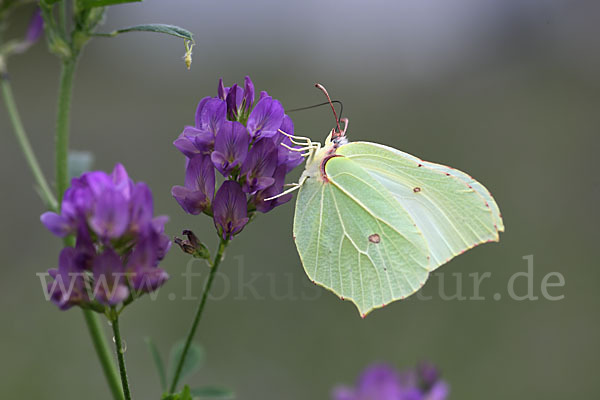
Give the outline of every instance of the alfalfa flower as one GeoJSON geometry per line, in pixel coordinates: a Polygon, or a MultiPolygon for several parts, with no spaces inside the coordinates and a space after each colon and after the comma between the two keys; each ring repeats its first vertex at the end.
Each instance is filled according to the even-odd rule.
{"type": "Polygon", "coordinates": [[[171,243],[163,231],[168,217],[154,217],[152,192],[144,182],[133,183],[122,164],[117,164],[111,174],[100,171],[89,172],[73,180],[64,195],[60,213],[49,212],[42,214],[41,221],[51,232],[60,237],[76,235],[76,247],[66,247],[61,253],[58,269],[48,271],[55,280],[48,286],[51,298],[62,310],[74,305],[102,311],[104,306],[112,306],[132,300],[136,295],[155,290],[165,282],[168,276],[158,265],[170,247],[171,243]]]}
{"type": "Polygon", "coordinates": [[[449,388],[446,382],[442,381],[436,368],[429,364],[423,364],[415,370],[399,371],[386,364],[374,364],[366,369],[359,377],[354,387],[342,386],[336,387],[332,393],[332,400],[446,400],[449,393],[449,388]]]}
{"type": "MultiPolygon", "coordinates": [[[[185,186],[173,186],[172,195],[186,212],[193,215],[204,213],[212,217],[218,233],[223,239],[230,239],[242,230],[256,211],[265,213],[290,200],[288,195],[269,200],[264,200],[282,193],[286,175],[304,160],[298,152],[289,149],[294,147],[288,136],[281,133],[293,134],[293,124],[291,118],[287,116],[281,103],[263,91],[256,102],[254,85],[250,77],[245,77],[243,88],[237,84],[227,87],[219,80],[216,97],[204,97],[197,106],[194,126],[187,126],[174,142],[175,147],[186,157],[186,171],[185,186]],[[217,190],[216,171],[225,179],[217,190]]],[[[196,254],[192,247],[179,238],[181,248],[191,254],[196,254]]]]}
{"type": "Polygon", "coordinates": [[[186,169],[185,186],[174,186],[172,189],[172,195],[186,212],[193,215],[197,215],[206,210],[210,209],[213,199],[215,188],[215,170],[210,155],[199,154],[189,159],[186,169]]]}
{"type": "Polygon", "coordinates": [[[239,233],[248,222],[247,211],[246,197],[238,182],[229,180],[223,183],[215,196],[213,208],[214,220],[215,225],[220,236],[224,239],[231,239],[235,234],[239,233]]]}

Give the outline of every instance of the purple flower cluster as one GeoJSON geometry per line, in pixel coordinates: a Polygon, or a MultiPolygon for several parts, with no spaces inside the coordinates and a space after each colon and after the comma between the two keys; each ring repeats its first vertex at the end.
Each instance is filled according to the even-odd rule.
{"type": "Polygon", "coordinates": [[[423,363],[415,370],[399,372],[387,364],[377,364],[369,367],[360,375],[355,388],[347,387],[336,387],[333,392],[333,400],[446,400],[450,391],[447,383],[440,379],[439,371],[431,364],[423,363]]]}
{"type": "Polygon", "coordinates": [[[263,90],[255,104],[254,86],[250,78],[246,76],[243,88],[236,84],[227,88],[220,79],[217,97],[205,97],[199,103],[196,111],[195,126],[187,126],[174,142],[175,147],[186,156],[185,186],[173,186],[172,195],[187,213],[195,215],[202,213],[212,216],[219,235],[224,239],[230,239],[244,228],[255,211],[266,213],[275,207],[290,200],[291,194],[270,200],[264,200],[282,192],[286,175],[303,161],[301,154],[283,147],[282,143],[292,147],[290,139],[278,130],[293,134],[294,127],[291,118],[286,115],[280,102],[263,90]],[[224,181],[216,191],[216,171],[224,177],[224,181]]]}
{"type": "Polygon", "coordinates": [[[49,212],[42,214],[41,221],[52,233],[60,237],[76,235],[76,246],[64,248],[59,257],[58,269],[52,269],[48,272],[55,280],[47,286],[52,301],[64,310],[74,305],[99,309],[129,301],[138,294],[154,291],[168,279],[167,273],[157,266],[172,244],[163,229],[168,218],[164,216],[153,217],[153,195],[145,183],[132,181],[121,164],[117,164],[111,174],[100,171],[84,173],[81,177],[73,179],[63,198],[60,214],[49,212]]]}

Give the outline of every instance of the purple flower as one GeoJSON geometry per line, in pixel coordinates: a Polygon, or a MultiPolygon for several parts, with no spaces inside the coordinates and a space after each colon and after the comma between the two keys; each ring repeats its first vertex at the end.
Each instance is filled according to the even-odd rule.
{"type": "Polygon", "coordinates": [[[265,138],[254,144],[250,150],[241,168],[240,174],[245,177],[243,187],[243,191],[250,194],[254,194],[256,192],[267,188],[275,182],[273,176],[276,166],[277,168],[278,155],[276,146],[270,138],[265,138]]]}
{"type": "Polygon", "coordinates": [[[219,99],[209,97],[205,97],[199,103],[197,107],[194,127],[189,126],[185,127],[183,131],[173,143],[178,150],[188,157],[192,157],[197,154],[210,154],[214,147],[215,137],[222,124],[226,121],[226,102],[219,99]]]}
{"type": "Polygon", "coordinates": [[[245,77],[244,91],[244,95],[243,99],[242,106],[244,113],[249,113],[252,108],[254,104],[255,95],[254,86],[252,81],[249,76],[245,77]]]}
{"type": "Polygon", "coordinates": [[[236,121],[226,121],[220,128],[215,141],[215,150],[211,155],[211,159],[215,167],[221,172],[223,176],[227,177],[235,167],[243,163],[247,155],[250,138],[246,129],[242,124],[236,121]]]}
{"type": "Polygon", "coordinates": [[[447,383],[441,380],[439,371],[433,364],[426,362],[419,364],[417,370],[417,374],[421,388],[427,393],[424,400],[443,400],[447,398],[449,393],[449,387],[447,383]]]}
{"type": "MultiPolygon", "coordinates": [[[[185,185],[172,187],[172,195],[186,212],[193,215],[205,213],[212,216],[220,236],[230,239],[241,230],[256,211],[265,213],[290,200],[291,194],[264,201],[283,193],[286,175],[303,161],[301,153],[285,147],[297,148],[286,135],[279,133],[280,129],[286,133],[293,134],[294,128],[291,118],[285,114],[282,104],[262,90],[257,102],[254,84],[247,75],[242,89],[237,83],[227,88],[219,78],[216,97],[205,97],[198,104],[194,127],[187,126],[173,143],[186,157],[186,174],[185,185]],[[218,170],[227,179],[217,191],[214,169],[218,170]]],[[[195,247],[178,238],[178,243],[186,253],[201,256],[195,247]]],[[[52,216],[47,216],[56,232],[63,232],[65,223],[61,220],[52,220],[52,216]]]]}
{"type": "Polygon", "coordinates": [[[126,267],[127,270],[130,274],[132,286],[136,292],[151,292],[159,288],[168,278],[168,274],[162,269],[157,267],[159,258],[160,244],[160,238],[158,234],[154,233],[150,234],[140,239],[133,250],[126,267]]]}
{"type": "Polygon", "coordinates": [[[123,197],[127,198],[130,196],[129,185],[129,179],[125,170],[120,164],[117,164],[111,174],[108,174],[102,171],[94,171],[83,174],[81,178],[82,182],[82,189],[85,188],[89,189],[94,197],[101,196],[106,190],[110,190],[120,192],[123,197]]]}
{"type": "Polygon", "coordinates": [[[202,127],[202,111],[204,107],[209,100],[214,99],[213,97],[208,96],[203,98],[202,98],[199,102],[196,108],[195,119],[195,125],[198,129],[202,127]]]}
{"type": "Polygon", "coordinates": [[[252,138],[255,139],[263,137],[271,137],[275,135],[282,124],[284,116],[284,110],[279,101],[273,99],[269,96],[266,96],[260,99],[248,117],[247,126],[249,132],[252,138]]]}
{"type": "Polygon", "coordinates": [[[64,237],[68,235],[72,230],[72,226],[71,221],[61,215],[57,214],[53,212],[46,212],[41,215],[40,220],[46,227],[50,231],[55,235],[60,237],[64,237]]]}
{"type": "Polygon", "coordinates": [[[79,226],[81,220],[86,220],[93,212],[95,205],[96,198],[103,193],[106,188],[113,186],[111,176],[103,172],[90,172],[82,175],[80,178],[73,178],[71,182],[71,187],[66,190],[62,201],[60,214],[49,212],[42,214],[41,219],[42,223],[53,233],[58,236],[63,237],[75,233],[79,226]]]}
{"type": "Polygon", "coordinates": [[[187,157],[192,157],[197,154],[201,154],[201,151],[196,147],[195,142],[194,134],[197,133],[194,127],[185,127],[184,130],[173,143],[173,144],[181,153],[187,157]]]}
{"type": "Polygon", "coordinates": [[[25,42],[32,44],[36,42],[41,36],[43,34],[44,24],[43,18],[42,18],[40,9],[36,9],[33,14],[29,24],[27,32],[25,38],[25,42]]]}
{"type": "Polygon", "coordinates": [[[44,22],[39,8],[34,11],[32,16],[26,33],[23,39],[15,44],[15,46],[10,49],[10,52],[18,54],[23,53],[29,49],[32,45],[36,43],[43,34],[44,26],[44,22]]]}
{"type": "Polygon", "coordinates": [[[207,155],[197,155],[190,159],[186,169],[185,186],[174,186],[172,189],[172,195],[186,212],[193,215],[196,215],[210,208],[213,199],[215,188],[215,173],[213,164],[211,158],[207,155]]]}
{"type": "Polygon", "coordinates": [[[154,211],[153,202],[153,197],[150,189],[144,182],[140,182],[133,185],[131,189],[131,198],[129,202],[129,232],[134,233],[144,232],[147,228],[148,225],[152,223],[154,211]]]}
{"type": "MultiPolygon", "coordinates": [[[[285,165],[286,173],[288,173],[303,162],[304,160],[300,152],[292,151],[281,145],[282,143],[293,148],[298,147],[293,145],[289,137],[278,132],[273,137],[273,142],[277,145],[278,153],[278,165],[285,165]]],[[[285,114],[280,128],[280,130],[292,136],[294,132],[294,125],[290,117],[285,114]]]]}
{"type": "Polygon", "coordinates": [[[362,373],[358,380],[356,389],[344,388],[339,388],[334,391],[334,399],[339,400],[343,399],[354,400],[403,400],[402,394],[404,390],[401,385],[399,375],[394,369],[389,366],[383,364],[381,365],[375,365],[368,368],[362,373]],[[340,393],[344,395],[340,397],[336,395],[340,393]]]}
{"type": "Polygon", "coordinates": [[[273,176],[274,180],[273,184],[264,190],[258,191],[252,198],[252,202],[256,208],[256,210],[263,213],[267,213],[277,206],[281,205],[291,200],[293,195],[291,193],[269,200],[264,200],[273,197],[284,191],[284,187],[286,172],[285,166],[278,167],[273,176]]]}
{"type": "Polygon", "coordinates": [[[262,91],[260,92],[259,101],[266,97],[270,97],[269,96],[268,92],[264,91],[262,91]]]}
{"type": "Polygon", "coordinates": [[[224,79],[220,78],[218,84],[217,92],[218,98],[222,100],[226,100],[226,98],[229,88],[225,88],[224,83],[223,85],[223,80],[224,79]]]}
{"type": "Polygon", "coordinates": [[[254,104],[255,91],[253,83],[249,76],[246,76],[244,82],[244,87],[243,89],[236,84],[231,87],[224,87],[222,78],[219,79],[218,92],[218,98],[227,102],[227,118],[232,121],[245,121],[247,118],[254,104]]]}
{"type": "Polygon", "coordinates": [[[213,215],[215,226],[219,234],[223,239],[228,240],[241,231],[248,221],[246,197],[239,183],[229,180],[224,182],[217,192],[215,196],[213,207],[213,215]]]}
{"type": "Polygon", "coordinates": [[[209,98],[200,103],[196,112],[196,128],[209,132],[216,135],[222,123],[226,121],[227,106],[225,102],[219,99],[213,98],[209,98]]]}
{"type": "Polygon", "coordinates": [[[91,271],[94,258],[96,254],[96,248],[92,239],[89,228],[85,223],[81,223],[77,231],[75,249],[75,262],[81,269],[91,271]]]}
{"type": "Polygon", "coordinates": [[[449,387],[447,383],[443,381],[439,381],[432,386],[427,392],[423,400],[443,400],[447,399],[450,391],[449,387]]]}
{"type": "Polygon", "coordinates": [[[231,121],[237,121],[238,119],[240,109],[243,101],[244,95],[243,89],[242,89],[235,83],[228,91],[226,98],[227,108],[227,118],[231,121]]]}
{"type": "Polygon", "coordinates": [[[114,239],[118,238],[124,234],[129,224],[129,203],[127,198],[115,188],[110,188],[99,193],[95,203],[95,207],[92,215],[88,222],[93,231],[100,237],[106,239],[114,239]]]}
{"type": "Polygon", "coordinates": [[[84,271],[76,261],[76,250],[70,246],[62,250],[59,257],[59,264],[58,269],[51,269],[47,271],[54,280],[48,286],[48,292],[53,303],[55,303],[61,310],[65,310],[74,305],[78,305],[88,301],[88,297],[84,277],[84,271]]]}
{"type": "Polygon", "coordinates": [[[416,371],[397,372],[394,368],[386,364],[376,364],[367,368],[358,379],[356,387],[338,387],[333,390],[332,395],[333,400],[445,400],[450,392],[446,383],[440,380],[437,371],[431,367],[426,370],[420,368],[416,371]]]}
{"type": "Polygon", "coordinates": [[[164,225],[169,221],[169,216],[160,216],[153,218],[151,225],[152,229],[151,233],[158,235],[158,239],[156,241],[157,251],[156,253],[158,261],[162,260],[166,255],[170,249],[172,243],[169,237],[165,233],[164,225]]]}
{"type": "Polygon", "coordinates": [[[129,295],[129,287],[139,290],[141,277],[151,277],[142,292],[155,290],[166,280],[167,274],[156,266],[169,249],[171,244],[169,237],[163,232],[167,217],[154,217],[152,193],[146,184],[133,182],[122,165],[118,163],[111,174],[100,171],[89,172],[72,180],[71,185],[64,194],[60,214],[50,212],[42,214],[41,221],[55,235],[63,237],[70,234],[77,235],[75,248],[68,247],[62,251],[58,270],[50,270],[54,277],[64,276],[63,271],[78,271],[82,273],[77,282],[78,287],[84,284],[91,286],[90,271],[93,275],[94,297],[75,296],[76,302],[69,300],[73,295],[65,297],[63,293],[52,298],[63,309],[72,304],[77,304],[83,307],[89,306],[101,312],[104,305],[113,306],[127,299],[129,295]],[[135,260],[140,260],[143,248],[144,263],[136,262],[136,266],[129,268],[135,260]],[[128,269],[123,265],[127,259],[128,269]]]}
{"type": "Polygon", "coordinates": [[[133,181],[129,177],[127,172],[125,168],[121,163],[117,163],[114,168],[112,174],[109,176],[112,180],[112,185],[114,185],[115,189],[121,192],[126,198],[130,197],[133,185],[133,181]]]}
{"type": "Polygon", "coordinates": [[[121,259],[117,253],[112,249],[108,248],[101,254],[97,256],[94,260],[92,269],[95,283],[94,292],[95,298],[102,304],[113,306],[118,304],[126,299],[129,295],[129,289],[126,282],[126,273],[121,259]]]}

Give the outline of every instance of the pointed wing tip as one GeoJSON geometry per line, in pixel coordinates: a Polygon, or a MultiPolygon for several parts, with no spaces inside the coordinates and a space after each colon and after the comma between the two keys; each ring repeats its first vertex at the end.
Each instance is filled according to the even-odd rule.
{"type": "Polygon", "coordinates": [[[500,219],[499,224],[496,225],[496,228],[498,233],[502,233],[505,232],[505,227],[502,219],[500,219]]]}
{"type": "Polygon", "coordinates": [[[378,306],[365,309],[361,309],[359,305],[358,305],[353,301],[352,301],[354,304],[359,314],[359,315],[363,320],[375,310],[381,308],[385,307],[385,304],[378,306]]]}

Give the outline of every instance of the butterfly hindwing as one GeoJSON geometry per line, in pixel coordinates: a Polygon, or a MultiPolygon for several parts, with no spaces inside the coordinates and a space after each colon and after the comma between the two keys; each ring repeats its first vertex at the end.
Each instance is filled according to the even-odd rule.
{"type": "Polygon", "coordinates": [[[318,179],[308,179],[301,188],[297,198],[294,226],[295,241],[305,270],[311,280],[331,290],[339,296],[354,302],[363,315],[392,301],[404,298],[419,289],[427,279],[429,268],[429,252],[425,239],[409,215],[383,185],[376,181],[354,161],[340,156],[328,161],[326,171],[329,181],[325,182],[318,179]]]}

